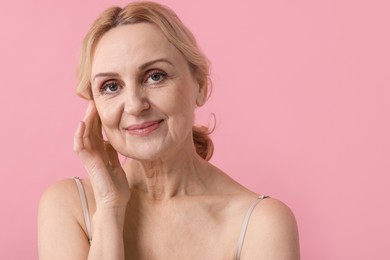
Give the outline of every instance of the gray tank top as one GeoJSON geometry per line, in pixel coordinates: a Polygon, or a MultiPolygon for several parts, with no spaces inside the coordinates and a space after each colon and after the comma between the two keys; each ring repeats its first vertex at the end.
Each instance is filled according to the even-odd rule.
{"type": "MultiPolygon", "coordinates": [[[[262,200],[266,198],[270,198],[267,196],[258,196],[257,198],[251,205],[247,211],[243,221],[239,237],[237,242],[236,249],[235,260],[239,260],[246,233],[250,219],[252,213],[257,204],[262,200]]],[[[91,224],[86,195],[82,184],[79,178],[77,177],[73,177],[77,185],[80,196],[81,203],[83,212],[86,229],[88,240],[90,244],[92,240],[91,231],[91,224]]]]}

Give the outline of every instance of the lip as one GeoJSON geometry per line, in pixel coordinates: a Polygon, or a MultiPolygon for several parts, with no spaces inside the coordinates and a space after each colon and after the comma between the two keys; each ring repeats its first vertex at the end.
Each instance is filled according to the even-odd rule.
{"type": "Polygon", "coordinates": [[[161,119],[162,120],[158,120],[145,122],[141,124],[136,124],[126,127],[125,129],[129,134],[137,136],[146,136],[153,132],[154,131],[159,128],[160,124],[164,121],[161,119]]]}

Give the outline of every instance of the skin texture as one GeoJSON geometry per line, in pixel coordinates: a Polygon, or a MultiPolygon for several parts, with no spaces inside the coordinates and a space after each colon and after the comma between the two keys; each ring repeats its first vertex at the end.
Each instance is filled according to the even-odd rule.
{"type": "Polygon", "coordinates": [[[176,153],[183,150],[182,144],[186,144],[186,150],[192,150],[190,139],[197,98],[206,93],[199,93],[199,86],[191,74],[189,67],[181,54],[174,46],[169,43],[158,29],[148,24],[141,24],[133,26],[125,26],[113,29],[103,36],[96,49],[92,69],[92,89],[97,109],[103,124],[106,135],[117,151],[126,156],[140,160],[153,161],[157,160],[164,161],[176,153]],[[123,128],[153,120],[164,120],[159,130],[147,137],[139,137],[126,134],[123,128]],[[113,85],[118,84],[118,91],[107,91],[103,93],[99,90],[104,83],[113,85]],[[132,32],[131,44],[122,40],[127,30],[132,32]],[[106,76],[96,77],[96,75],[109,72],[117,74],[117,76],[106,76]],[[159,77],[159,80],[153,80],[152,76],[159,77]],[[148,37],[143,37],[143,34],[148,34],[148,37]],[[129,58],[124,58],[125,54],[129,58]]]}
{"type": "MultiPolygon", "coordinates": [[[[92,244],[88,244],[78,191],[73,180],[65,180],[51,186],[42,196],[39,212],[39,245],[40,259],[233,259],[241,226],[245,213],[257,195],[237,183],[220,170],[198,156],[195,151],[191,132],[196,106],[203,105],[206,96],[205,89],[199,85],[182,54],[168,42],[161,32],[151,24],[141,23],[117,27],[107,32],[99,42],[94,54],[91,79],[94,101],[90,102],[86,115],[75,133],[74,149],[83,163],[89,175],[83,182],[87,195],[92,222],[92,244]],[[96,115],[100,117],[103,129],[111,145],[97,142],[91,131],[92,120],[96,115]],[[157,122],[157,128],[147,134],[140,135],[127,131],[127,127],[142,124],[146,122],[157,122]],[[117,152],[129,158],[122,166],[119,162],[117,152]]],[[[274,199],[267,199],[260,202],[253,212],[240,259],[272,259],[294,260],[299,259],[298,233],[293,213],[282,203],[274,199]]]]}

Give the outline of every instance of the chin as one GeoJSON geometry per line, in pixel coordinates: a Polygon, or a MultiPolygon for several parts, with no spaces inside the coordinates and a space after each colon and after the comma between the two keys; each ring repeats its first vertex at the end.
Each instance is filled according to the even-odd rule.
{"type": "Polygon", "coordinates": [[[165,133],[157,133],[153,134],[148,137],[135,138],[133,137],[123,136],[120,138],[114,139],[116,138],[111,139],[113,147],[117,152],[125,157],[141,161],[154,161],[168,159],[175,156],[185,150],[188,145],[193,145],[192,136],[192,132],[190,131],[184,135],[174,139],[169,135],[165,133]]]}
{"type": "Polygon", "coordinates": [[[146,161],[150,162],[152,161],[156,161],[160,159],[164,156],[158,153],[137,153],[131,152],[133,153],[120,153],[124,156],[131,159],[139,161],[146,161]]]}
{"type": "Polygon", "coordinates": [[[150,143],[146,142],[144,143],[140,143],[131,145],[123,146],[123,145],[117,149],[118,153],[128,158],[141,161],[154,161],[167,157],[168,154],[171,149],[172,145],[164,145],[163,143],[158,144],[154,142],[150,143]]]}

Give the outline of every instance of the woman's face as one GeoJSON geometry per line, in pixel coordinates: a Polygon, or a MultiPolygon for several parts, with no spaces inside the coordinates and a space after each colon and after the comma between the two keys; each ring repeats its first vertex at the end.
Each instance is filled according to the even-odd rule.
{"type": "Polygon", "coordinates": [[[109,31],[101,38],[96,47],[93,58],[91,78],[92,91],[96,107],[102,123],[103,128],[108,139],[116,150],[124,156],[142,160],[152,160],[171,155],[192,147],[192,126],[194,118],[194,110],[197,102],[200,106],[205,96],[191,72],[188,64],[181,53],[169,42],[156,26],[146,23],[139,23],[130,25],[120,26],[109,31]]]}

